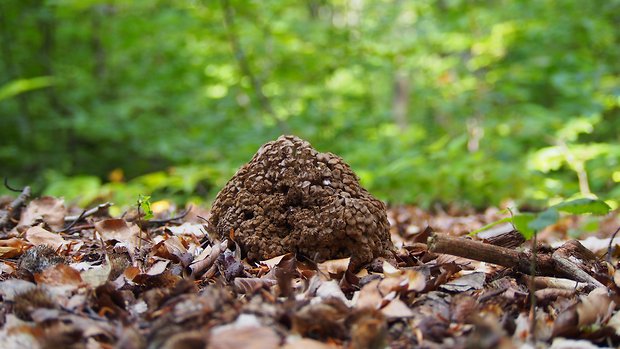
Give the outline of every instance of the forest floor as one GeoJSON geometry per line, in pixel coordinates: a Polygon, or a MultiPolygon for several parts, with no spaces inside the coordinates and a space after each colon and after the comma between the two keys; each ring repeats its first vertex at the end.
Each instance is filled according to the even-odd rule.
{"type": "Polygon", "coordinates": [[[616,272],[619,254],[608,255],[611,236],[620,225],[617,211],[595,221],[588,217],[566,217],[537,235],[537,254],[529,253],[530,245],[507,223],[470,238],[467,233],[506,215],[492,207],[482,213],[436,209],[431,213],[415,207],[392,207],[387,211],[397,258],[392,261],[378,260],[359,270],[351,270],[348,258],[316,263],[307,256],[288,254],[251,264],[244,260],[235,241],[209,236],[204,224],[210,212],[196,207],[179,213],[167,207],[154,206],[155,217],[145,221],[134,208],[119,218],[109,217],[106,203],[87,210],[66,206],[60,198],[45,197],[18,202],[6,197],[0,205],[0,279],[0,336],[3,348],[381,348],[579,348],[616,347],[620,346],[620,273],[616,272]],[[526,272],[534,260],[540,267],[534,279],[526,272]]]}

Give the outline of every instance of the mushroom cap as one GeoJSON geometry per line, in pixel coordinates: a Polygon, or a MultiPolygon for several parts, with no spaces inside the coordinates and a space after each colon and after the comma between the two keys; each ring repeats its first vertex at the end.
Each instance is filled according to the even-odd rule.
{"type": "Polygon", "coordinates": [[[218,194],[212,206],[209,223],[221,237],[227,237],[232,230],[235,240],[249,260],[259,260],[271,258],[289,252],[300,253],[317,262],[338,258],[352,257],[352,263],[358,266],[384,255],[393,248],[390,237],[385,205],[361,186],[357,177],[343,159],[331,153],[319,153],[306,141],[294,136],[281,136],[276,140],[264,144],[247,164],[241,167],[218,194]]]}

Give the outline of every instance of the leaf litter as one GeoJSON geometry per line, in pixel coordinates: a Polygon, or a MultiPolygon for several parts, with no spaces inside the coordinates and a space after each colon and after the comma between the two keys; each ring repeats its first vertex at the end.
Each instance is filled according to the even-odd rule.
{"type": "MultiPolygon", "coordinates": [[[[503,243],[515,250],[529,250],[530,243],[500,237],[513,232],[506,225],[478,237],[465,236],[500,217],[500,211],[492,208],[482,213],[468,212],[427,212],[415,207],[389,207],[390,235],[395,248],[395,259],[381,259],[357,268],[348,257],[316,262],[312,256],[290,253],[259,261],[247,261],[232,238],[216,239],[208,234],[207,211],[196,207],[180,219],[167,221],[161,212],[153,218],[163,223],[145,224],[134,213],[115,218],[100,210],[66,230],[67,217],[75,220],[80,209],[65,206],[63,200],[47,197],[31,201],[4,229],[5,235],[0,241],[0,322],[4,348],[299,348],[531,348],[571,348],[616,347],[620,346],[620,318],[619,305],[620,275],[617,254],[612,254],[611,264],[605,261],[611,235],[605,231],[583,240],[583,245],[562,256],[599,282],[603,287],[565,275],[531,275],[509,268],[461,256],[431,252],[426,244],[428,237],[437,232],[487,244],[503,243]]],[[[552,255],[569,248],[567,230],[579,228],[580,221],[566,218],[539,234],[539,253],[552,255]]],[[[616,213],[606,216],[601,228],[619,224],[616,213]]]]}

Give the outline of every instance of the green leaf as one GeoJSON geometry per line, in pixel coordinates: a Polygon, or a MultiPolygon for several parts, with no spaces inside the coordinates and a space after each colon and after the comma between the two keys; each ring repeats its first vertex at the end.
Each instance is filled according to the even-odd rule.
{"type": "Polygon", "coordinates": [[[549,226],[556,223],[559,218],[559,214],[557,210],[553,208],[550,208],[536,215],[536,217],[533,221],[529,222],[528,227],[529,228],[535,231],[540,231],[549,226]]]}
{"type": "Polygon", "coordinates": [[[527,240],[531,239],[535,233],[534,229],[530,228],[529,224],[536,219],[536,215],[531,213],[523,213],[512,216],[512,223],[516,230],[518,230],[525,238],[527,240]]]}
{"type": "Polygon", "coordinates": [[[559,211],[574,214],[588,214],[603,215],[609,213],[611,209],[605,202],[601,200],[585,198],[578,199],[564,202],[551,207],[559,211]]]}
{"type": "Polygon", "coordinates": [[[151,207],[150,196],[144,195],[140,195],[138,201],[138,207],[143,211],[145,215],[143,218],[146,220],[153,218],[153,212],[151,207]]]}
{"type": "Polygon", "coordinates": [[[12,81],[0,87],[0,101],[10,98],[25,92],[50,86],[54,83],[53,78],[49,76],[43,76],[27,79],[21,79],[12,81]]]}
{"type": "Polygon", "coordinates": [[[512,217],[507,217],[502,219],[501,219],[488,224],[480,228],[469,233],[470,236],[473,236],[481,232],[491,228],[502,223],[510,222],[512,221],[512,217]]]}

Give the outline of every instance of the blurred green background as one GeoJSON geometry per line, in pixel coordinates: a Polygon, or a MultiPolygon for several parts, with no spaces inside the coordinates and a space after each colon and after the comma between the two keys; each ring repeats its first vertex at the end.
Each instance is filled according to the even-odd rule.
{"type": "Polygon", "coordinates": [[[290,132],[310,141],[319,150],[337,153],[350,163],[370,192],[391,203],[408,203],[429,206],[437,202],[484,207],[510,199],[522,204],[542,204],[564,197],[596,195],[617,206],[620,190],[620,0],[558,0],[488,1],[464,0],[376,1],[365,0],[191,1],[2,0],[0,6],[0,167],[12,186],[30,185],[40,193],[63,196],[83,206],[108,199],[122,204],[134,202],[139,194],[207,205],[239,166],[249,160],[260,144],[290,132]]]}

